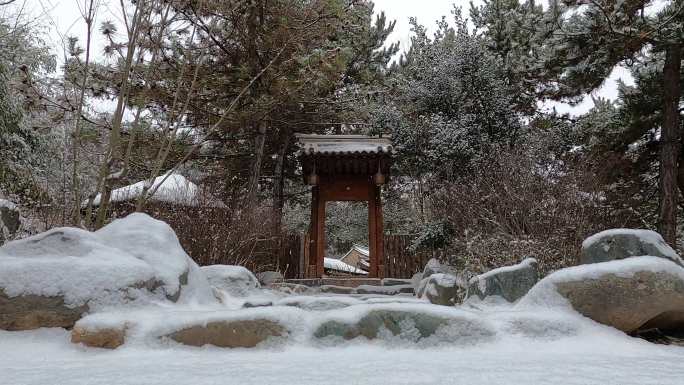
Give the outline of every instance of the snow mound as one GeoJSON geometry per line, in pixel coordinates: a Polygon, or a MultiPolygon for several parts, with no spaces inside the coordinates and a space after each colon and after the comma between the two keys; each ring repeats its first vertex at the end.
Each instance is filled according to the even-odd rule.
{"type": "Polygon", "coordinates": [[[0,247],[0,288],[9,298],[23,295],[62,296],[66,306],[73,307],[84,305],[114,305],[151,294],[154,299],[178,298],[182,285],[186,285],[197,296],[203,296],[202,301],[208,300],[211,290],[194,263],[183,250],[173,230],[165,223],[154,219],[145,214],[136,213],[115,221],[98,231],[90,232],[75,228],[58,228],[24,239],[10,242],[0,247]]]}

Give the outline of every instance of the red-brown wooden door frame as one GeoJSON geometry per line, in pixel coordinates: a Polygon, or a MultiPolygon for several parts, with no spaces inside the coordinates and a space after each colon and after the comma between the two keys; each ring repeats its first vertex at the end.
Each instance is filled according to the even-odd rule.
{"type": "Polygon", "coordinates": [[[383,226],[381,194],[381,187],[374,184],[371,177],[345,176],[331,178],[321,178],[319,185],[312,187],[310,241],[310,257],[306,275],[310,278],[321,278],[324,273],[325,235],[326,202],[341,201],[368,202],[369,242],[369,253],[370,265],[368,277],[373,278],[383,278],[384,273],[383,256],[383,226]]]}

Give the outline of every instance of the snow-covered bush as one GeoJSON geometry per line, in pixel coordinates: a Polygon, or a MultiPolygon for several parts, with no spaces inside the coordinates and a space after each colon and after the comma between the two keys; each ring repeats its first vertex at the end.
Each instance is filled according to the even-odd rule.
{"type": "Polygon", "coordinates": [[[433,192],[428,201],[429,212],[436,217],[448,221],[454,229],[454,236],[450,238],[446,254],[453,256],[450,263],[476,274],[498,267],[517,263],[525,256],[535,257],[538,261],[541,274],[577,263],[582,242],[588,236],[603,229],[618,226],[623,223],[630,223],[631,218],[616,214],[603,198],[600,182],[579,164],[570,165],[560,161],[553,163],[528,148],[511,150],[492,155],[478,163],[475,172],[469,173],[433,192]]]}

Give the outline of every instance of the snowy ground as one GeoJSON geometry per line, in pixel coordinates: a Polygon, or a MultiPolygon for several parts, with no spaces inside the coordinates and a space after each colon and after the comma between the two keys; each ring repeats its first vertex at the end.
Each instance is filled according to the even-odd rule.
{"type": "Polygon", "coordinates": [[[684,348],[651,344],[641,340],[630,338],[608,328],[597,325],[577,335],[555,338],[533,338],[518,336],[499,336],[492,341],[468,345],[416,348],[406,344],[393,345],[387,342],[354,341],[333,347],[311,344],[286,344],[279,347],[248,349],[193,348],[172,344],[128,344],[113,351],[89,348],[71,344],[68,332],[61,329],[46,329],[24,332],[0,332],[0,383],[8,385],[81,384],[95,385],[102,384],[241,384],[439,384],[614,384],[618,385],[641,384],[682,384],[684,376],[684,348]]]}

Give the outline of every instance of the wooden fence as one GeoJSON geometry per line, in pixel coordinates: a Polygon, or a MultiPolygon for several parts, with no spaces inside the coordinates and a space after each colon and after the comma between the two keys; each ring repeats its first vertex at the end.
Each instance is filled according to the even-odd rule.
{"type": "Polygon", "coordinates": [[[395,278],[411,278],[415,273],[423,271],[425,265],[430,258],[434,257],[438,257],[438,252],[414,252],[409,249],[412,242],[412,237],[405,235],[384,235],[384,254],[383,252],[384,277],[395,278]]]}
{"type": "MultiPolygon", "coordinates": [[[[383,259],[381,263],[384,267],[383,276],[390,278],[411,278],[416,272],[421,272],[429,259],[435,257],[439,259],[442,255],[442,250],[414,252],[409,249],[413,237],[406,235],[385,235],[383,259]]],[[[309,242],[308,234],[292,234],[284,237],[281,241],[278,263],[279,269],[287,279],[298,278],[307,278],[305,274],[306,268],[309,264],[309,250],[307,246],[309,242]]]]}

